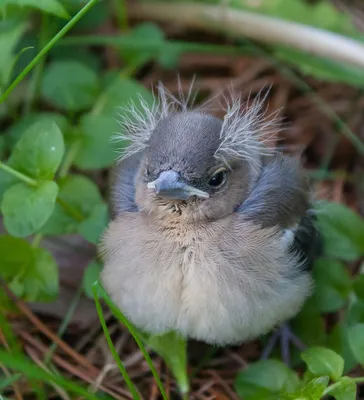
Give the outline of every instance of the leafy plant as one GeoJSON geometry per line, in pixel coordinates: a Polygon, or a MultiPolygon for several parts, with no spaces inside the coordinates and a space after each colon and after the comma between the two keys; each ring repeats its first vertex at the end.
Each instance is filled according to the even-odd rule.
{"type": "Polygon", "coordinates": [[[328,395],[332,396],[335,400],[355,400],[357,389],[356,385],[364,381],[364,378],[351,378],[343,376],[344,362],[343,358],[333,351],[323,347],[313,347],[303,352],[301,356],[306,365],[306,370],[302,379],[279,360],[263,360],[252,364],[238,375],[235,383],[235,387],[238,394],[246,400],[271,399],[294,400],[319,400],[328,395]]]}

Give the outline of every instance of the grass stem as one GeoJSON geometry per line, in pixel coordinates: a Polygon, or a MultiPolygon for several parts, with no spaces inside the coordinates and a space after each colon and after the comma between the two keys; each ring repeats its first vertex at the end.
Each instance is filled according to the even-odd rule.
{"type": "Polygon", "coordinates": [[[116,350],[111,339],[103,314],[102,308],[98,296],[98,292],[97,287],[93,286],[92,289],[94,297],[96,308],[102,328],[107,342],[114,359],[128,387],[131,393],[134,400],[140,399],[140,397],[126,370],[118,355],[116,350]]]}
{"type": "Polygon", "coordinates": [[[27,66],[23,70],[10,85],[4,92],[0,98],[0,104],[4,102],[15,88],[39,62],[54,46],[84,15],[100,0],[90,0],[61,30],[60,30],[46,45],[45,45],[27,66]]]}
{"type": "Polygon", "coordinates": [[[121,312],[113,303],[108,297],[105,291],[102,287],[98,281],[93,284],[93,288],[94,294],[99,293],[106,303],[114,315],[129,331],[133,337],[141,351],[150,368],[159,389],[164,400],[168,400],[167,396],[160,378],[158,373],[148,353],[145,348],[141,338],[139,334],[136,329],[121,312]]]}

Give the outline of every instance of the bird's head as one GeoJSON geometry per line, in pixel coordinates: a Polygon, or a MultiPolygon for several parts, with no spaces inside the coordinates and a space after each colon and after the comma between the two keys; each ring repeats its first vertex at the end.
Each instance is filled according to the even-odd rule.
{"type": "Polygon", "coordinates": [[[161,218],[171,217],[187,221],[215,220],[232,213],[236,207],[247,198],[254,183],[257,179],[262,165],[262,157],[271,151],[262,142],[261,138],[274,125],[263,120],[261,110],[262,102],[255,102],[248,111],[242,112],[240,99],[235,99],[229,106],[223,120],[209,114],[183,107],[178,108],[175,104],[178,100],[171,96],[167,97],[165,89],[159,87],[159,104],[151,109],[143,102],[144,113],[139,115],[139,123],[126,123],[124,128],[132,142],[124,157],[140,152],[141,160],[136,180],[136,200],[138,207],[161,218]]]}

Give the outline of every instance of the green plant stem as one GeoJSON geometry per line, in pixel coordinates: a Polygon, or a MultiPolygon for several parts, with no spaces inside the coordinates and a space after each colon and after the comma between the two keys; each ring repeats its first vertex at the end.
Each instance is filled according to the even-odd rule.
{"type": "MultiPolygon", "coordinates": [[[[143,66],[147,60],[147,57],[143,56],[140,56],[136,61],[124,68],[122,68],[119,74],[120,79],[121,78],[125,78],[129,77],[134,74],[137,70],[143,66]]],[[[106,92],[100,95],[98,99],[94,104],[90,112],[90,114],[95,115],[99,115],[108,97],[107,93],[106,92]]]]}
{"type": "Polygon", "coordinates": [[[60,30],[47,44],[46,44],[27,66],[23,70],[11,84],[4,92],[0,98],[0,104],[3,103],[14,89],[27,75],[37,64],[52,48],[82,17],[100,0],[91,0],[60,30]]]}
{"type": "MultiPolygon", "coordinates": [[[[326,388],[322,395],[322,397],[328,396],[329,394],[341,384],[340,381],[339,381],[332,384],[326,388]]],[[[364,377],[361,377],[357,378],[351,378],[353,382],[357,383],[356,384],[360,383],[364,383],[364,377]]]]}
{"type": "MultiPolygon", "coordinates": [[[[78,304],[82,294],[83,288],[82,284],[81,284],[76,292],[76,293],[73,298],[65,316],[61,324],[57,333],[57,337],[61,338],[65,332],[73,316],[78,304]]],[[[57,343],[54,342],[49,348],[48,352],[46,354],[44,359],[44,363],[47,365],[49,364],[54,353],[57,348],[57,343]]]]}
{"type": "Polygon", "coordinates": [[[129,28],[128,23],[128,18],[126,2],[125,0],[113,0],[113,4],[114,12],[115,12],[118,23],[119,29],[123,32],[127,32],[129,28]]]}
{"type": "Polygon", "coordinates": [[[177,48],[182,52],[216,53],[230,55],[241,55],[241,47],[224,45],[214,45],[202,43],[192,43],[173,40],[165,41],[163,45],[160,41],[144,39],[140,39],[124,36],[96,35],[86,35],[84,36],[72,36],[65,38],[60,41],[59,45],[74,46],[87,46],[106,45],[113,46],[118,48],[138,50],[155,51],[162,50],[163,46],[169,45],[168,46],[177,48]]]}
{"type": "MultiPolygon", "coordinates": [[[[34,100],[37,96],[39,89],[40,83],[42,76],[46,59],[46,57],[43,57],[34,68],[34,72],[31,80],[29,84],[28,89],[25,100],[23,113],[27,114],[31,111],[34,100]]],[[[49,21],[47,13],[42,13],[42,23],[39,38],[39,46],[40,48],[44,47],[47,41],[48,31],[48,21],[49,21]]]]}
{"type": "Polygon", "coordinates": [[[0,169],[1,169],[14,176],[26,183],[30,185],[35,187],[38,186],[38,182],[35,179],[31,178],[7,165],[0,161],[0,169]]]}
{"type": "Polygon", "coordinates": [[[59,178],[63,178],[67,175],[78,152],[80,147],[81,142],[78,140],[79,141],[74,141],[71,145],[63,161],[58,173],[59,178]]]}
{"type": "Polygon", "coordinates": [[[134,62],[122,69],[119,75],[122,78],[126,78],[131,76],[135,74],[139,69],[145,65],[145,64],[149,59],[149,55],[142,55],[134,62]]]}
{"type": "Polygon", "coordinates": [[[129,330],[141,351],[153,375],[159,389],[164,400],[168,400],[167,396],[157,370],[156,370],[150,357],[144,346],[140,336],[136,329],[127,319],[121,312],[112,302],[108,297],[105,291],[101,285],[97,280],[93,285],[93,289],[94,295],[99,293],[106,303],[116,318],[129,330]]]}
{"type": "MultiPolygon", "coordinates": [[[[38,182],[35,180],[23,174],[9,166],[0,161],[0,169],[1,169],[14,176],[26,183],[34,187],[38,187],[38,182]]],[[[73,217],[76,221],[81,222],[84,220],[84,216],[76,209],[68,204],[58,197],[57,196],[57,201],[64,209],[69,215],[73,217]]]]}
{"type": "MultiPolygon", "coordinates": [[[[46,57],[43,57],[37,64],[34,69],[34,72],[31,80],[29,84],[26,96],[23,113],[27,114],[31,111],[34,100],[36,97],[39,90],[42,75],[44,68],[46,57]]],[[[43,13],[41,17],[41,27],[39,39],[39,48],[44,47],[46,43],[48,35],[48,25],[49,19],[47,14],[43,13]]]]}
{"type": "Polygon", "coordinates": [[[60,204],[63,209],[72,217],[76,220],[76,221],[81,222],[84,220],[84,216],[79,211],[68,204],[60,198],[58,196],[57,200],[58,204],[60,204]]]}
{"type": "Polygon", "coordinates": [[[48,372],[39,367],[23,355],[21,354],[14,355],[0,349],[0,358],[3,365],[15,371],[19,371],[24,376],[36,381],[40,381],[48,384],[52,382],[65,389],[78,395],[87,400],[100,400],[99,397],[89,392],[83,387],[75,383],[71,380],[62,377],[48,372]]]}
{"type": "Polygon", "coordinates": [[[119,357],[111,339],[105,320],[103,314],[102,308],[100,302],[98,298],[98,292],[97,287],[93,286],[92,289],[94,297],[96,308],[99,318],[101,324],[104,332],[105,337],[111,352],[118,367],[132,395],[134,400],[141,399],[125,368],[119,357]]]}
{"type": "Polygon", "coordinates": [[[209,31],[223,30],[236,38],[244,38],[272,45],[276,44],[289,46],[299,50],[308,52],[312,54],[330,58],[338,61],[352,64],[364,68],[364,46],[361,42],[333,32],[296,22],[261,14],[256,12],[229,7],[229,1],[222,4],[205,4],[201,2],[181,1],[168,1],[138,1],[130,2],[128,10],[130,16],[154,21],[179,24],[209,31]]]}
{"type": "Polygon", "coordinates": [[[32,242],[32,246],[35,247],[39,247],[39,245],[43,237],[44,236],[40,233],[36,233],[38,234],[35,234],[32,242]]]}

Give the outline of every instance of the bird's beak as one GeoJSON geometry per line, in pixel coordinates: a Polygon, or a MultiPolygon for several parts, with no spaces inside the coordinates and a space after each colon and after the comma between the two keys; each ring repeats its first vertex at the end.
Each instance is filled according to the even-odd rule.
{"type": "Polygon", "coordinates": [[[184,182],[179,173],[172,170],[168,170],[161,173],[158,178],[154,181],[147,184],[147,188],[155,190],[156,194],[167,199],[172,200],[186,200],[192,196],[196,196],[202,198],[208,198],[209,194],[205,192],[191,186],[184,182]]]}

